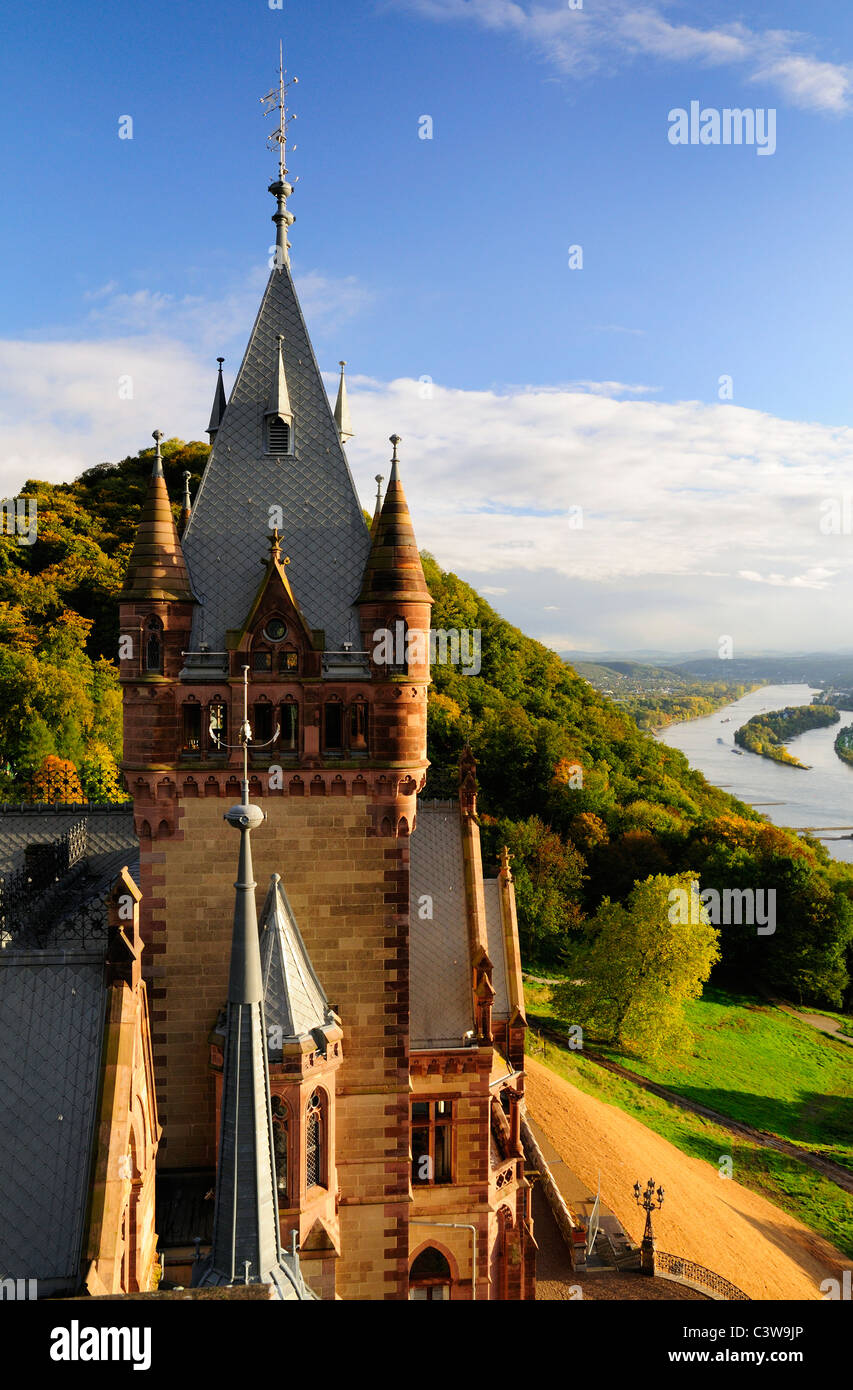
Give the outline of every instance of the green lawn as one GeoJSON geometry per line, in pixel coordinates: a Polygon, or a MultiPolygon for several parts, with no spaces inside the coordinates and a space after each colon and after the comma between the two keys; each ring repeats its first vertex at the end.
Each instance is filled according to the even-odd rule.
{"type": "MultiPolygon", "coordinates": [[[[831,1242],[837,1248],[853,1258],[853,1197],[799,1161],[735,1138],[721,1126],[685,1111],[578,1055],[547,1041],[544,1060],[548,1066],[583,1091],[630,1114],[690,1156],[708,1161],[717,1171],[720,1155],[731,1155],[733,1162],[733,1178],[744,1186],[759,1193],[831,1242]]],[[[528,1049],[543,1060],[536,1037],[528,1033],[528,1049]]],[[[531,997],[529,1001],[531,1013],[543,1014],[531,997]]]]}
{"type": "MultiPolygon", "coordinates": [[[[687,1018],[695,1038],[692,1051],[647,1061],[595,1043],[598,1051],[641,1075],[714,1110],[798,1144],[853,1169],[853,1049],[769,1004],[710,988],[701,999],[687,1005],[687,1018]]],[[[552,1021],[549,986],[527,984],[526,995],[532,1023],[552,1021]]]]}

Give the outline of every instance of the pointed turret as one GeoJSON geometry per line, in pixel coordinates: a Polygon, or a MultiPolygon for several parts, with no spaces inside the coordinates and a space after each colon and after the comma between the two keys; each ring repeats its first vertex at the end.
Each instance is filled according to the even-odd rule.
{"type": "Polygon", "coordinates": [[[406,602],[433,603],[427,587],[408,506],[399,476],[398,455],[399,436],[390,436],[393,447],[392,468],[379,519],[376,523],[358,603],[406,602]]]}
{"type": "Polygon", "coordinates": [[[262,976],[250,835],[265,819],[265,812],[249,802],[247,759],[251,731],[248,724],[247,691],[244,678],[244,720],[241,732],[244,765],[240,804],[232,807],[224,817],[240,834],[226,1022],[219,1154],[216,1179],[213,1240],[209,1257],[196,1268],[195,1286],[270,1283],[282,1300],[314,1299],[315,1295],[305,1286],[295,1251],[284,1253],[280,1243],[271,1097],[267,1059],[262,976]]]}
{"type": "Polygon", "coordinates": [[[285,367],[283,347],[284,338],[282,334],[278,334],[271,390],[265,413],[268,452],[289,454],[291,450],[293,419],[285,367]]]}
{"type": "Polygon", "coordinates": [[[223,357],[218,357],[218,374],[213,405],[207,430],[210,444],[212,445],[224,415],[227,404],[222,371],[223,357]]]}
{"type": "Polygon", "coordinates": [[[141,514],[120,600],[159,600],[194,601],[182,550],[172,512],[162,466],[161,440],[165,436],[158,429],[152,434],[156,444],[153,468],[141,514]]]}
{"type": "Polygon", "coordinates": [[[341,442],[343,446],[353,437],[353,433],[348,403],[345,375],[346,362],[342,360],[339,364],[341,369],[337,399],[334,414],[341,442]]]}
{"type": "Polygon", "coordinates": [[[264,1013],[271,1061],[279,1060],[287,1046],[304,1042],[326,1054],[330,1043],[342,1038],[340,1022],[329,1006],[327,998],[313,967],[279,875],[273,874],[261,921],[260,953],[264,992],[264,1013]]]}

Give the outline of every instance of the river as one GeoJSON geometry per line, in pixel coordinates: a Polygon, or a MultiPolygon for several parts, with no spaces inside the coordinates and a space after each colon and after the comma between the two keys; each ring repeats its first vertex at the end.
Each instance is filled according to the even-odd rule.
{"type": "Polygon", "coordinates": [[[813,830],[835,859],[853,863],[853,839],[836,838],[853,834],[853,766],[842,761],[834,751],[834,740],[840,728],[853,722],[853,711],[840,709],[841,723],[805,732],[792,740],[789,751],[809,768],[804,770],[780,764],[743,750],[739,756],[732,752],[734,732],[758,712],[809,704],[816,689],[806,685],[767,685],[709,716],[668,726],[656,735],[660,741],[683,752],[690,763],[711,782],[758,809],[776,825],[813,830]]]}

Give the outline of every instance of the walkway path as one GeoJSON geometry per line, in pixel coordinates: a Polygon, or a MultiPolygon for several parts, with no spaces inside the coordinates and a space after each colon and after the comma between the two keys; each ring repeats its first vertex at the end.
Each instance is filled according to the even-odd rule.
{"type": "Polygon", "coordinates": [[[843,1041],[853,1043],[853,1036],[841,1032],[841,1025],[838,1020],[822,1015],[802,1012],[790,1005],[775,999],[776,1006],[805,1023],[823,1032],[843,1041]]]}
{"type": "Polygon", "coordinates": [[[821,1300],[821,1283],[830,1277],[840,1280],[853,1261],[772,1203],[731,1179],[722,1179],[713,1164],[691,1157],[623,1111],[577,1089],[533,1058],[527,1058],[525,1088],[528,1112],[589,1193],[595,1192],[599,1167],[601,1171],[602,1198],[636,1244],[641,1240],[644,1218],[634,1202],[633,1183],[653,1177],[667,1191],[663,1208],[654,1217],[659,1248],[712,1269],[756,1299],[821,1300]]]}

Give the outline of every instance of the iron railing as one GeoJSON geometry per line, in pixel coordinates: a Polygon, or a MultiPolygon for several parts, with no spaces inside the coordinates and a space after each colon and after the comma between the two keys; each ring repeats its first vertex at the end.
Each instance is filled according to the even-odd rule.
{"type": "Polygon", "coordinates": [[[713,1297],[720,1300],[751,1301],[748,1295],[718,1274],[694,1262],[663,1252],[655,1251],[655,1275],[666,1277],[691,1285],[707,1292],[713,1297]]]}
{"type": "Polygon", "coordinates": [[[26,862],[22,868],[0,876],[0,946],[21,949],[93,945],[107,942],[106,895],[97,894],[86,856],[88,841],[87,821],[81,820],[70,827],[68,831],[48,842],[30,844],[26,850],[26,862]]]}

